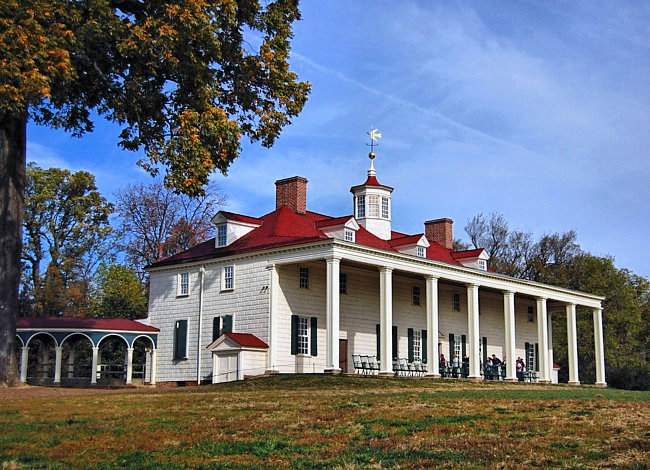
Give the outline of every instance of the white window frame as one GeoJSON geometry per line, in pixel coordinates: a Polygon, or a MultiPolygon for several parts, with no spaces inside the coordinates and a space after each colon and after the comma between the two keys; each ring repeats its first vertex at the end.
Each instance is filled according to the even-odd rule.
{"type": "Polygon", "coordinates": [[[348,294],[348,280],[347,273],[340,272],[339,275],[339,293],[342,294],[348,294]]]}
{"type": "Polygon", "coordinates": [[[382,196],[381,201],[381,217],[385,219],[389,219],[390,218],[389,199],[388,197],[382,196]]]}
{"type": "Polygon", "coordinates": [[[479,259],[478,262],[478,269],[485,271],[487,270],[487,262],[484,260],[479,259]]]}
{"type": "Polygon", "coordinates": [[[457,311],[459,312],[461,310],[460,295],[458,292],[453,292],[452,295],[452,309],[453,311],[457,311]]]}
{"type": "Polygon", "coordinates": [[[421,258],[425,258],[426,253],[425,248],[426,247],[421,246],[417,246],[416,249],[416,255],[421,258]]]}
{"type": "Polygon", "coordinates": [[[297,354],[302,355],[309,355],[310,347],[310,331],[309,318],[300,316],[298,318],[297,354]]]}
{"type": "Polygon", "coordinates": [[[378,195],[368,195],[368,202],[367,206],[368,217],[375,218],[380,218],[380,201],[378,195]]]}
{"type": "Polygon", "coordinates": [[[299,269],[299,288],[309,289],[309,268],[307,267],[300,266],[299,269]]]}
{"type": "Polygon", "coordinates": [[[462,335],[458,334],[454,334],[454,350],[451,354],[450,360],[453,360],[453,356],[456,355],[459,359],[459,363],[463,364],[462,363],[462,335]]]}
{"type": "Polygon", "coordinates": [[[421,330],[413,330],[413,356],[415,360],[422,360],[422,351],[421,347],[422,341],[422,334],[421,330]]]}
{"type": "Polygon", "coordinates": [[[527,311],[527,319],[528,323],[535,323],[535,314],[534,307],[530,306],[528,306],[527,311]]]}
{"type": "Polygon", "coordinates": [[[364,218],[365,216],[365,195],[360,195],[358,196],[357,197],[357,208],[356,206],[357,212],[357,218],[364,218]]]}
{"type": "Polygon", "coordinates": [[[231,291],[235,289],[235,266],[233,265],[222,266],[222,280],[221,291],[231,291]],[[230,276],[228,276],[228,271],[230,271],[230,276]]]}
{"type": "Polygon", "coordinates": [[[189,272],[182,272],[178,274],[178,279],[177,277],[178,286],[177,297],[185,297],[189,296],[190,285],[190,281],[189,272]],[[182,280],[185,275],[187,281],[185,284],[182,280]],[[183,286],[187,287],[185,291],[183,291],[183,286]]]}
{"type": "Polygon", "coordinates": [[[223,247],[227,245],[227,226],[224,222],[224,224],[217,225],[217,246],[219,247],[223,247]]]}
{"type": "Polygon", "coordinates": [[[421,290],[420,286],[412,286],[412,305],[420,306],[421,304],[421,290]]]}
{"type": "Polygon", "coordinates": [[[526,370],[531,371],[532,371],[536,370],[535,345],[535,343],[529,343],[528,355],[527,360],[526,366],[526,370]]]}
{"type": "Polygon", "coordinates": [[[355,242],[355,231],[351,229],[347,228],[344,228],[344,240],[350,242],[355,242]]]}

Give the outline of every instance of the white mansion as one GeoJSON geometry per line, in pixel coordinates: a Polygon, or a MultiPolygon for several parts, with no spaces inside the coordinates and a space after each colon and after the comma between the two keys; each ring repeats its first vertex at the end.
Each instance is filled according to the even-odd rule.
{"type": "Polygon", "coordinates": [[[351,188],[354,215],[333,217],[306,210],[306,178],[296,177],[276,181],[276,210],[257,218],[221,211],[214,216],[217,237],[148,267],[150,274],[149,323],[158,329],[156,381],[226,381],[264,373],[353,372],[353,355],[370,355],[378,358],[380,374],[393,374],[393,361],[383,358],[406,358],[426,364],[428,376],[440,376],[439,357],[469,357],[468,378],[479,379],[486,356],[506,357],[505,380],[516,380],[515,358],[523,357],[527,368],[536,370],[540,382],[550,382],[553,366],[552,318],[568,322],[569,384],[578,384],[576,305],[593,309],[597,385],[605,386],[601,297],[501,275],[488,270],[488,256],[484,250],[453,251],[451,219],[424,221],[424,233],[409,235],[393,231],[391,224],[393,188],[378,183],[372,162],[365,182],[351,188]]]}

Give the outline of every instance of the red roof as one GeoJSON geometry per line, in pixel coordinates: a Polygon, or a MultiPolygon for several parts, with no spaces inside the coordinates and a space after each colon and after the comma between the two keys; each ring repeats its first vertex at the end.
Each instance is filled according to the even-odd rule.
{"type": "Polygon", "coordinates": [[[321,228],[334,226],[338,225],[342,225],[354,217],[351,215],[345,216],[334,218],[330,218],[322,220],[315,222],[315,227],[319,229],[321,228]]]}
{"type": "Polygon", "coordinates": [[[153,332],[159,332],[159,329],[141,322],[124,318],[101,318],[79,317],[18,317],[16,323],[16,329],[58,329],[81,330],[91,329],[98,330],[132,331],[153,332]]]}
{"type": "Polygon", "coordinates": [[[455,251],[451,252],[451,256],[452,255],[454,259],[458,259],[471,258],[477,257],[484,251],[483,247],[478,249],[459,251],[455,251]]]}
{"type": "Polygon", "coordinates": [[[389,242],[390,246],[393,247],[402,246],[416,243],[422,238],[423,234],[415,234],[417,235],[404,236],[395,238],[394,236],[389,242]]]}
{"type": "Polygon", "coordinates": [[[236,221],[259,225],[263,222],[261,219],[240,214],[224,211],[219,211],[226,219],[236,221]]]}
{"type": "MultiPolygon", "coordinates": [[[[331,239],[317,227],[339,224],[348,220],[351,216],[339,217],[335,218],[317,213],[308,211],[304,214],[298,214],[289,207],[285,205],[257,219],[261,221],[260,226],[241,237],[228,246],[216,248],[214,238],[178,254],[148,266],[153,267],[169,265],[190,261],[199,261],[269,249],[320,241],[331,239]]],[[[360,225],[355,236],[355,243],[357,244],[394,252],[398,251],[391,245],[396,242],[398,246],[404,242],[409,243],[411,238],[416,242],[422,235],[409,235],[397,232],[391,232],[391,241],[380,239],[360,225]]],[[[456,265],[461,265],[451,256],[451,251],[434,242],[430,241],[430,246],[427,250],[427,258],[445,262],[456,265]]]]}
{"type": "Polygon", "coordinates": [[[241,346],[244,347],[263,348],[268,349],[269,346],[263,341],[259,339],[259,338],[252,334],[236,333],[227,332],[223,334],[233,340],[241,346]]]}

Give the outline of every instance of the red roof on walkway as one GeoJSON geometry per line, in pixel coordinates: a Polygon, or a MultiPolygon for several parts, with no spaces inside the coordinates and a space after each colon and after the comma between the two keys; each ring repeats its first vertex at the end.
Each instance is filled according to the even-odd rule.
{"type": "Polygon", "coordinates": [[[44,329],[97,330],[130,331],[153,332],[159,332],[159,329],[138,321],[122,318],[101,318],[79,317],[18,317],[16,323],[17,329],[44,329]]]}

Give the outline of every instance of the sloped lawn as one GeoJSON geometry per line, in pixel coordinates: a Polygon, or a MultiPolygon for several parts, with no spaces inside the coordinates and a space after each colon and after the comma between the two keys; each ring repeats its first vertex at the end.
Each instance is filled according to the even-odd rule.
{"type": "Polygon", "coordinates": [[[198,388],[154,390],[149,393],[129,393],[48,398],[8,399],[0,401],[0,461],[8,468],[130,468],[134,469],[201,468],[300,468],[485,467],[646,468],[650,460],[650,392],[633,392],[605,389],[494,383],[485,384],[442,380],[311,376],[281,376],[198,388]]]}

